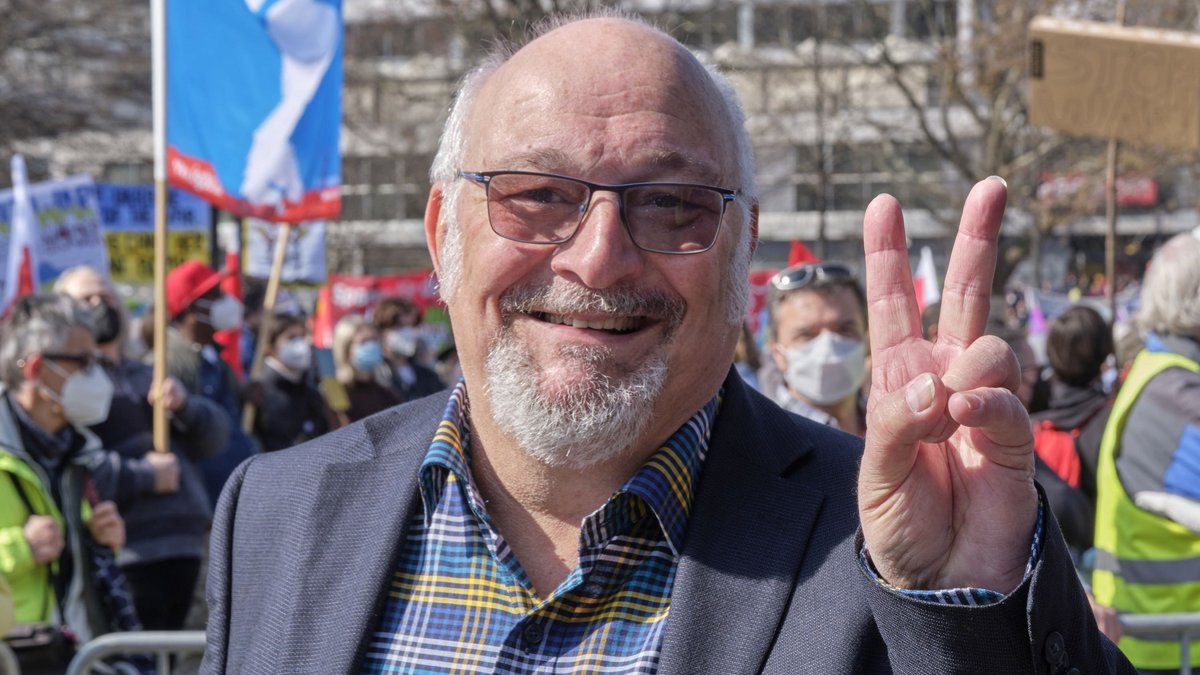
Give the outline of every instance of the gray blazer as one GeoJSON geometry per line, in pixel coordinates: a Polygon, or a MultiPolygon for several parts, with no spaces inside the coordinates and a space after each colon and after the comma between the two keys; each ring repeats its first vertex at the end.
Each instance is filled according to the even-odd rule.
{"type": "MultiPolygon", "coordinates": [[[[731,371],[697,492],[675,584],[660,665],[660,673],[1002,673],[1135,672],[1098,632],[1054,520],[1047,513],[1045,546],[1033,578],[1002,602],[989,607],[951,607],[918,602],[881,588],[865,576],[859,565],[855,485],[862,440],[788,414],[749,388],[731,371]]],[[[419,505],[417,474],[449,395],[442,393],[383,412],[291,450],[253,457],[236,470],[221,498],[212,537],[208,595],[210,615],[203,673],[354,673],[360,667],[368,637],[382,611],[386,586],[397,562],[407,523],[419,505]]]]}

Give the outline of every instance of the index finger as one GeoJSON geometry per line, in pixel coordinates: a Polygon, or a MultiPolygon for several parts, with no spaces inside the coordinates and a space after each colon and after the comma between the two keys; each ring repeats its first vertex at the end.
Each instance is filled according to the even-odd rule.
{"type": "Polygon", "coordinates": [[[866,272],[866,292],[870,343],[872,354],[881,354],[888,348],[922,335],[920,320],[908,258],[903,216],[898,201],[890,195],[884,194],[876,197],[867,207],[864,218],[864,241],[866,272]]]}
{"type": "Polygon", "coordinates": [[[958,231],[951,254],[942,291],[938,336],[938,341],[964,348],[984,333],[988,315],[997,255],[997,241],[1007,198],[1007,185],[1000,177],[992,176],[976,184],[965,201],[958,231]]]}

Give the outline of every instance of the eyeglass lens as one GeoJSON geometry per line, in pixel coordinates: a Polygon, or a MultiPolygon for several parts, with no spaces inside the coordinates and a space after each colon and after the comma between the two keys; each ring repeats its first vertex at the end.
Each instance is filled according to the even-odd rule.
{"type": "MultiPolygon", "coordinates": [[[[720,192],[702,187],[673,184],[650,184],[619,188],[623,216],[633,241],[642,249],[670,253],[703,251],[715,242],[726,200],[720,192]]],[[[488,209],[492,228],[500,236],[517,241],[533,243],[562,243],[571,238],[587,211],[592,190],[586,185],[569,179],[545,175],[497,174],[488,181],[488,209]]]]}

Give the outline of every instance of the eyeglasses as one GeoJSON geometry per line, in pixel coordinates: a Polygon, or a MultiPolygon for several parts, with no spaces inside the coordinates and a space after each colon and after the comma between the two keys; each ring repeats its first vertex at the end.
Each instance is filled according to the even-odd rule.
{"type": "Polygon", "coordinates": [[[587,213],[593,195],[597,190],[617,193],[623,222],[634,244],[642,250],[666,254],[693,254],[708,251],[716,241],[726,205],[737,197],[738,190],[684,183],[648,182],[611,185],[593,183],[558,175],[519,171],[463,172],[458,175],[484,186],[490,226],[497,235],[510,240],[524,243],[558,245],[569,241],[575,234],[587,213]]]}
{"type": "Polygon", "coordinates": [[[821,284],[832,280],[854,279],[853,272],[846,265],[839,263],[808,263],[790,267],[779,272],[771,278],[771,283],[776,291],[788,291],[800,289],[815,284],[821,284]]]}
{"type": "Polygon", "coordinates": [[[43,358],[55,361],[63,361],[76,364],[82,372],[89,373],[96,363],[96,358],[94,354],[88,353],[81,354],[53,353],[48,352],[43,354],[43,358]]]}

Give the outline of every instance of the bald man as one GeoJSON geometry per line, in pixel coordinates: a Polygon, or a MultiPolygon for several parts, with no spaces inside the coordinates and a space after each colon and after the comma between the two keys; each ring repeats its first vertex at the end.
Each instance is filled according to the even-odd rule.
{"type": "Polygon", "coordinates": [[[865,441],[787,413],[745,386],[730,366],[748,297],[748,266],[756,242],[758,205],[749,143],[733,89],[669,36],[636,21],[608,16],[555,23],[515,53],[497,54],[467,76],[454,103],[435,162],[425,222],[428,244],[452,321],[464,379],[452,390],[389,410],[297,449],[251,459],[231,478],[218,508],[209,591],[211,615],[204,669],[207,673],[560,672],[617,673],[1132,672],[1097,631],[1052,516],[1039,505],[1029,420],[1013,392],[1020,376],[1012,353],[998,340],[981,338],[988,300],[969,291],[990,286],[1006,192],[1002,180],[984,180],[970,193],[947,277],[938,345],[922,341],[898,204],[886,196],[870,206],[865,221],[874,381],[865,441]]]}

